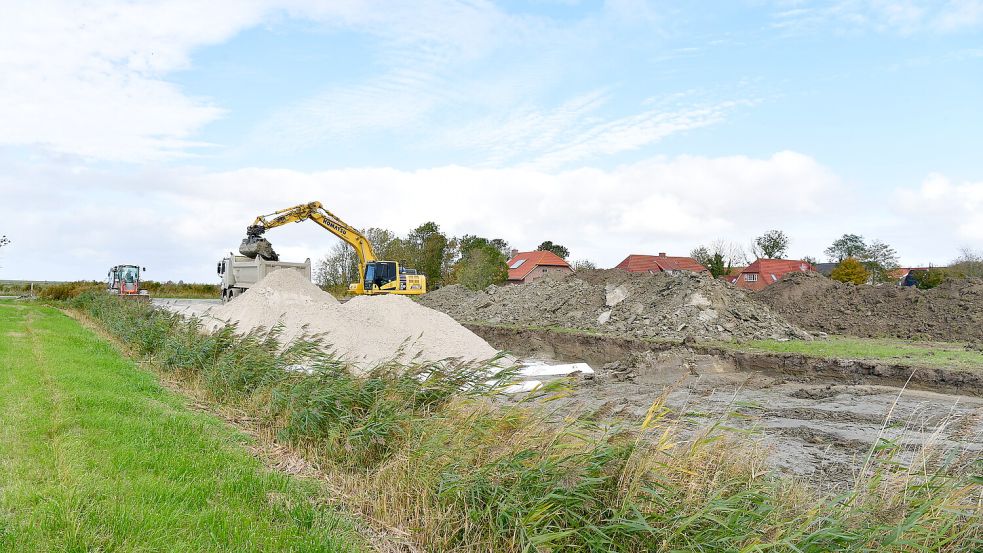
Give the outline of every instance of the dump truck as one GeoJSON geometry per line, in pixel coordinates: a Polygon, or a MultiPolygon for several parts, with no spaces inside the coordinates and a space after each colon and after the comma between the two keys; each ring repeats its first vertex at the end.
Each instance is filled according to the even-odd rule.
{"type": "Polygon", "coordinates": [[[241,255],[236,255],[230,252],[228,256],[217,263],[217,272],[221,279],[222,300],[226,302],[240,295],[272,272],[278,270],[294,270],[299,272],[308,280],[312,279],[311,262],[309,258],[302,263],[296,262],[271,261],[259,256],[252,258],[241,255]]]}
{"type": "Polygon", "coordinates": [[[354,249],[358,259],[359,281],[349,285],[349,292],[358,295],[379,295],[383,294],[418,295],[427,293],[426,276],[406,267],[401,262],[379,260],[371,243],[366,236],[315,201],[259,216],[246,228],[246,236],[240,244],[239,253],[251,259],[278,260],[278,256],[264,235],[268,230],[288,224],[310,220],[342,240],[354,249]]]}
{"type": "MultiPolygon", "coordinates": [[[[107,274],[107,292],[112,295],[118,296],[122,298],[131,299],[142,301],[149,301],[150,299],[148,292],[140,288],[141,267],[134,265],[123,264],[112,267],[107,274]]],[[[146,271],[145,267],[141,270],[146,271]]]]}

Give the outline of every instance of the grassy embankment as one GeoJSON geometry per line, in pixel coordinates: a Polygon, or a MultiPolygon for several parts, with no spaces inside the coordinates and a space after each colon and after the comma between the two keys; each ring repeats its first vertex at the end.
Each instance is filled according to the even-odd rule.
{"type": "Polygon", "coordinates": [[[840,336],[830,336],[829,338],[810,341],[798,340],[783,341],[769,340],[761,340],[728,346],[744,351],[782,353],[794,353],[817,357],[875,360],[907,365],[953,368],[971,370],[983,370],[983,351],[967,348],[965,344],[880,338],[859,338],[840,336]]]}
{"type": "Polygon", "coordinates": [[[406,532],[419,547],[431,551],[871,551],[978,551],[983,545],[983,466],[958,450],[925,449],[915,453],[911,463],[897,463],[901,445],[884,441],[868,453],[854,489],[837,497],[821,497],[796,482],[773,476],[745,435],[728,435],[720,421],[692,439],[679,439],[672,414],[657,402],[641,424],[598,424],[589,420],[547,420],[535,403],[493,408],[482,367],[383,364],[364,378],[353,377],[345,364],[310,341],[301,341],[278,353],[275,332],[238,337],[228,330],[203,337],[196,324],[148,306],[89,294],[72,304],[131,345],[134,353],[206,401],[253,416],[265,439],[287,445],[317,464],[334,491],[368,518],[406,532]],[[290,369],[299,363],[311,369],[309,376],[290,369]]]}
{"type": "MultiPolygon", "coordinates": [[[[96,291],[105,289],[107,283],[98,281],[45,282],[13,281],[0,281],[0,295],[25,296],[32,292],[40,298],[54,300],[67,300],[78,296],[87,291],[96,291]]],[[[215,284],[160,282],[146,280],[141,282],[141,287],[149,292],[151,297],[160,298],[205,299],[216,299],[220,297],[220,286],[215,284]]]]}
{"type": "MultiPolygon", "coordinates": [[[[905,365],[975,370],[983,370],[983,351],[969,348],[961,343],[892,339],[894,338],[864,338],[832,335],[827,338],[808,341],[804,340],[756,340],[742,343],[717,341],[713,345],[733,350],[762,353],[791,353],[817,357],[882,361],[905,365]]],[[[529,330],[598,337],[608,336],[625,337],[596,331],[555,326],[548,326],[478,323],[482,326],[518,330],[529,330]]],[[[658,339],[640,339],[646,343],[661,347],[678,345],[680,340],[658,339]]]]}
{"type": "Polygon", "coordinates": [[[248,439],[216,418],[188,410],[180,397],[162,388],[153,375],[142,370],[88,330],[54,308],[0,300],[0,551],[359,551],[361,540],[346,519],[325,504],[319,486],[265,469],[246,449],[248,439]]]}

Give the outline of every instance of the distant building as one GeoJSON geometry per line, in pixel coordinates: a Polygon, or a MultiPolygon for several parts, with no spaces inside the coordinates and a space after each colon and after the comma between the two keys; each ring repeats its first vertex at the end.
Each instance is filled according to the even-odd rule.
{"type": "Polygon", "coordinates": [[[574,272],[571,266],[563,259],[551,252],[545,251],[519,252],[513,249],[511,258],[508,262],[508,283],[516,284],[527,283],[545,277],[558,276],[574,272]]]}
{"type": "MultiPolygon", "coordinates": [[[[910,287],[918,284],[911,272],[927,272],[934,267],[911,267],[909,268],[898,268],[889,272],[889,275],[901,286],[906,286],[910,287]]],[[[938,269],[938,266],[933,268],[938,269]]]]}
{"type": "Polygon", "coordinates": [[[840,264],[836,262],[829,262],[827,263],[819,263],[815,264],[816,271],[825,276],[829,277],[834,269],[840,264]]]}
{"type": "Polygon", "coordinates": [[[680,257],[668,256],[664,253],[660,253],[656,256],[633,254],[627,257],[614,268],[634,273],[651,273],[666,272],[671,274],[682,271],[701,272],[708,272],[708,269],[690,257],[680,257]]]}
{"type": "Polygon", "coordinates": [[[732,267],[726,274],[719,277],[719,278],[728,282],[734,284],[740,276],[740,275],[746,267],[732,267]]]}
{"type": "Polygon", "coordinates": [[[778,281],[789,273],[815,271],[815,267],[810,263],[800,260],[758,259],[742,270],[734,282],[737,287],[752,290],[760,290],[778,281]]]}

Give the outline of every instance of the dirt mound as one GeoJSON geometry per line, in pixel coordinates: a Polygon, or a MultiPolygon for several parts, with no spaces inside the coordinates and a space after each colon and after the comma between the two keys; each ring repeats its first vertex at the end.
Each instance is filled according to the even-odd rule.
{"type": "Polygon", "coordinates": [[[210,309],[207,314],[211,329],[226,323],[235,324],[241,333],[260,327],[270,328],[279,323],[283,325],[282,340],[288,342],[303,334],[318,334],[338,354],[363,369],[394,357],[404,362],[415,360],[438,361],[446,359],[485,360],[495,356],[498,352],[482,339],[446,315],[401,296],[364,296],[355,298],[343,304],[305,279],[299,272],[282,270],[272,273],[233,301],[210,309]]]}
{"type": "Polygon", "coordinates": [[[945,341],[983,342],[983,280],[975,279],[948,281],[934,289],[924,291],[912,288],[891,285],[871,286],[856,286],[835,281],[815,273],[792,273],[781,281],[754,294],[754,298],[803,328],[831,333],[868,337],[895,337],[905,339],[925,339],[945,341]]]}
{"type": "Polygon", "coordinates": [[[458,285],[441,288],[422,297],[421,303],[444,312],[460,321],[535,326],[555,326],[643,338],[681,339],[685,338],[730,340],[808,338],[806,334],[729,284],[696,273],[664,274],[633,274],[618,270],[590,270],[557,279],[543,279],[524,285],[493,287],[475,293],[458,285]]]}

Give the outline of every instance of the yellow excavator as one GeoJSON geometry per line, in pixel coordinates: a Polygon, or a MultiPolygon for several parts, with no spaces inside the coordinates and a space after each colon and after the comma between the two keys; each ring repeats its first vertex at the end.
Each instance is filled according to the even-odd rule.
{"type": "Polygon", "coordinates": [[[239,250],[242,255],[254,259],[258,256],[268,261],[279,261],[278,256],[267,239],[262,236],[267,230],[287,224],[309,220],[313,221],[350,245],[355,249],[359,262],[359,282],[350,284],[349,291],[354,294],[363,295],[391,294],[410,295],[426,294],[426,277],[415,270],[402,267],[399,262],[378,260],[370,242],[363,234],[324,208],[320,202],[311,202],[257,217],[251,226],[247,226],[247,235],[241,244],[239,250]]]}

